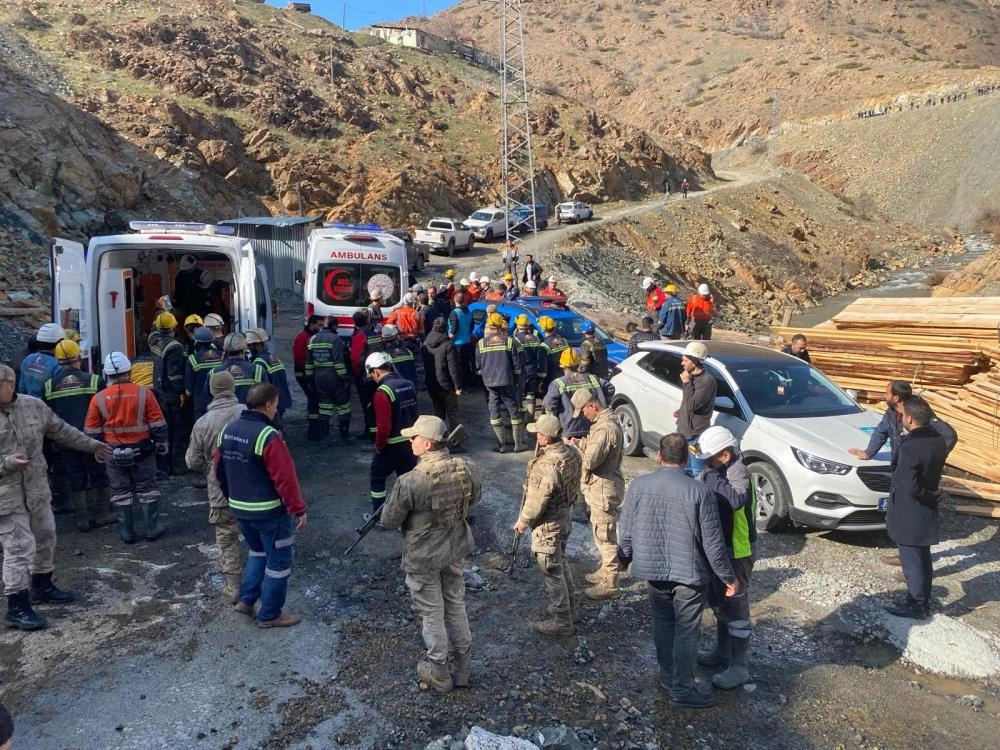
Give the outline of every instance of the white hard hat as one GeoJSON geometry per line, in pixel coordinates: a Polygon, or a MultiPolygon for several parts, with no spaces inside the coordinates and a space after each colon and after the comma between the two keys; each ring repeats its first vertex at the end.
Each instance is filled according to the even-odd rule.
{"type": "Polygon", "coordinates": [[[261,328],[253,328],[246,333],[246,342],[248,345],[253,344],[264,344],[269,341],[269,337],[265,330],[261,328]]]}
{"type": "Polygon", "coordinates": [[[181,270],[188,270],[194,268],[196,264],[196,260],[194,256],[187,254],[189,255],[185,255],[181,258],[179,266],[181,270]]]}
{"type": "Polygon", "coordinates": [[[692,341],[687,344],[684,350],[683,354],[688,357],[700,361],[704,360],[708,355],[707,345],[699,341],[692,341]]]}
{"type": "Polygon", "coordinates": [[[470,284],[470,280],[466,278],[461,278],[459,282],[461,286],[467,286],[470,284]]]}
{"type": "Polygon", "coordinates": [[[409,292],[404,295],[403,300],[404,304],[412,304],[415,300],[415,295],[411,292],[409,292]]]}
{"type": "Polygon", "coordinates": [[[398,327],[391,324],[387,324],[382,327],[381,333],[381,337],[385,339],[393,338],[398,335],[398,327]]]}
{"type": "Polygon", "coordinates": [[[470,282],[475,282],[479,280],[479,278],[478,274],[474,273],[469,275],[469,278],[470,282]]]}
{"type": "Polygon", "coordinates": [[[706,295],[710,294],[710,290],[708,285],[704,283],[699,285],[698,290],[698,295],[706,295]]]}
{"type": "Polygon", "coordinates": [[[242,333],[234,332],[227,335],[223,341],[223,352],[227,354],[244,351],[246,349],[247,341],[246,337],[242,333]]]}
{"type": "Polygon", "coordinates": [[[132,364],[125,354],[118,352],[111,352],[104,358],[103,371],[106,376],[114,376],[128,372],[132,369],[132,364]]]}
{"type": "Polygon", "coordinates": [[[45,324],[40,327],[36,335],[36,340],[41,343],[49,343],[56,344],[66,337],[66,332],[60,325],[51,322],[45,324]]]}
{"type": "Polygon", "coordinates": [[[536,289],[537,287],[536,282],[533,280],[529,280],[525,283],[525,287],[529,289],[536,289]]]}
{"type": "Polygon", "coordinates": [[[205,316],[204,321],[205,326],[210,328],[223,327],[224,323],[223,319],[218,314],[212,313],[205,316]]]}
{"type": "Polygon", "coordinates": [[[487,285],[490,283],[490,279],[486,276],[484,276],[479,279],[479,283],[482,285],[487,285]]]}
{"type": "Polygon", "coordinates": [[[730,448],[734,449],[738,446],[738,441],[731,431],[724,426],[716,425],[707,428],[698,439],[698,451],[696,458],[703,461],[707,460],[717,455],[726,449],[730,448]]]}
{"type": "Polygon", "coordinates": [[[551,283],[553,282],[557,282],[557,278],[555,276],[552,276],[548,277],[548,282],[551,283]]]}
{"type": "Polygon", "coordinates": [[[365,361],[365,368],[369,371],[382,368],[391,367],[391,358],[384,352],[374,352],[367,357],[365,361]]]}
{"type": "Polygon", "coordinates": [[[649,288],[654,285],[654,280],[650,277],[645,277],[642,282],[642,288],[645,290],[649,288]]]}

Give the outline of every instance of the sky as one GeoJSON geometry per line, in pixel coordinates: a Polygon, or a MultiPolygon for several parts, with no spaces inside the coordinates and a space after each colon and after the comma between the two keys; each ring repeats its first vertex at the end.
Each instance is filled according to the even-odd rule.
{"type": "MultiPolygon", "coordinates": [[[[397,21],[405,17],[425,14],[429,16],[445,8],[457,4],[458,0],[306,0],[311,4],[312,12],[338,25],[343,25],[346,17],[346,29],[355,30],[378,22],[397,21]]],[[[286,3],[279,0],[268,0],[269,4],[284,8],[286,3]]]]}

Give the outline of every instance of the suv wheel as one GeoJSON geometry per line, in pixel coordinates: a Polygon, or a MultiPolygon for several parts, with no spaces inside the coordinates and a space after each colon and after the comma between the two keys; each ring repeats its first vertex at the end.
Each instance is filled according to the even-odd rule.
{"type": "Polygon", "coordinates": [[[415,271],[419,272],[423,270],[425,264],[425,260],[424,255],[422,251],[417,251],[416,258],[414,266],[415,271]]]}
{"type": "Polygon", "coordinates": [[[490,242],[493,240],[494,234],[492,227],[486,228],[485,237],[485,241],[490,242]]]}
{"type": "Polygon", "coordinates": [[[446,252],[448,257],[453,257],[455,250],[455,242],[454,238],[450,238],[448,242],[446,252]]]}
{"type": "Polygon", "coordinates": [[[471,252],[474,246],[474,238],[475,237],[470,234],[467,245],[466,249],[471,252]]]}
{"type": "Polygon", "coordinates": [[[633,405],[627,402],[620,404],[614,408],[614,414],[623,433],[623,452],[630,456],[637,456],[643,453],[641,425],[638,415],[633,405]]]}
{"type": "Polygon", "coordinates": [[[773,532],[782,530],[790,526],[789,515],[791,504],[791,494],[786,481],[778,468],[765,461],[757,461],[748,466],[757,507],[757,529],[773,532]]]}

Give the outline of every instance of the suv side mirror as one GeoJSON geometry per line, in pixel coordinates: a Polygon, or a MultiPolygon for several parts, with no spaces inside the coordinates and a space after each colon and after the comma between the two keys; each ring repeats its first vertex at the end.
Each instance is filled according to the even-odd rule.
{"type": "Polygon", "coordinates": [[[727,396],[716,396],[714,403],[714,410],[724,413],[735,413],[736,407],[734,400],[727,396]]]}
{"type": "Polygon", "coordinates": [[[304,274],[302,270],[295,270],[293,278],[295,284],[300,286],[304,285],[304,274]]]}

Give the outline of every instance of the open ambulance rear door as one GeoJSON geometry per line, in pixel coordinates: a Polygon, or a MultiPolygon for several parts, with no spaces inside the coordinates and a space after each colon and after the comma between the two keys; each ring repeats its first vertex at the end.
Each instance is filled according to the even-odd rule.
{"type": "Polygon", "coordinates": [[[79,344],[82,354],[81,359],[85,368],[94,371],[95,342],[92,337],[92,313],[93,305],[91,280],[87,266],[85,248],[80,243],[55,237],[51,242],[50,269],[52,277],[52,319],[61,325],[69,335],[74,330],[79,336],[79,344]]]}
{"type": "Polygon", "coordinates": [[[256,267],[257,272],[256,277],[256,293],[258,314],[257,321],[257,325],[265,329],[270,338],[273,334],[273,309],[269,286],[269,279],[267,271],[264,265],[258,263],[256,267]]]}

